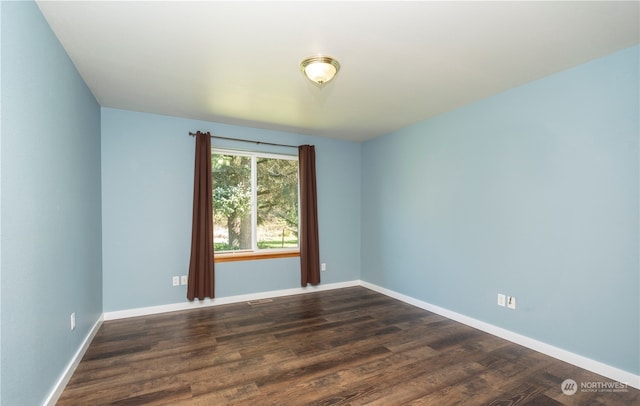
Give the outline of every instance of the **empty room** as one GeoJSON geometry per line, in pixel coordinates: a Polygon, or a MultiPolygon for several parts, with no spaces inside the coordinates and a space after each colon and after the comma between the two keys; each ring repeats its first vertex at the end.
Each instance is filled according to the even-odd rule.
{"type": "Polygon", "coordinates": [[[632,405],[640,402],[640,1],[501,2],[415,1],[2,1],[0,8],[0,405],[632,405]]]}

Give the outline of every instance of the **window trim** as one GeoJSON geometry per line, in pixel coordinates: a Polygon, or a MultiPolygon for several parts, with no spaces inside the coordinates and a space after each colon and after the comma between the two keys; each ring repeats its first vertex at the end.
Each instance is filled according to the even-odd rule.
{"type": "MultiPolygon", "coordinates": [[[[252,223],[252,244],[255,246],[251,249],[231,251],[214,251],[214,263],[232,262],[239,261],[269,259],[296,257],[300,257],[300,239],[298,238],[298,248],[283,248],[259,249],[257,245],[257,220],[252,223]]],[[[252,217],[257,218],[257,158],[266,158],[299,161],[299,157],[296,155],[255,151],[215,147],[211,146],[211,154],[225,154],[251,157],[252,207],[252,217]]],[[[300,205],[300,180],[298,175],[298,208],[300,205]]],[[[298,230],[300,230],[300,217],[298,213],[298,230]]]]}
{"type": "Polygon", "coordinates": [[[219,253],[214,253],[214,262],[217,263],[231,262],[252,260],[275,259],[282,258],[299,257],[300,253],[299,249],[292,250],[287,248],[279,250],[269,250],[264,252],[246,251],[238,251],[219,253]]]}

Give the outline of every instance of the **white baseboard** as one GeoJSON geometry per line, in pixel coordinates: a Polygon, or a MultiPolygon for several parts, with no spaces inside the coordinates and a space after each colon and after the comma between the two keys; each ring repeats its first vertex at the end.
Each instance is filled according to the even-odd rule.
{"type": "Polygon", "coordinates": [[[189,302],[185,302],[163,305],[108,312],[104,312],[104,320],[112,320],[133,317],[190,309],[221,305],[255,300],[308,293],[342,288],[356,286],[360,286],[360,280],[352,281],[288,289],[240,295],[189,302]]]}
{"type": "Polygon", "coordinates": [[[92,327],[73,357],[56,383],[43,404],[47,406],[54,406],[58,400],[81,360],[98,331],[104,320],[102,314],[92,327]]]}
{"type": "Polygon", "coordinates": [[[411,297],[361,280],[359,285],[404,302],[440,315],[477,329],[526,347],[555,358],[635,388],[640,390],[640,376],[565,350],[528,337],[510,331],[493,325],[443,308],[411,297]]]}
{"type": "Polygon", "coordinates": [[[104,313],[94,325],[63,374],[48,397],[44,404],[53,406],[58,399],[97,332],[103,321],[148,315],[183,310],[285,296],[337,289],[356,286],[361,286],[412,305],[432,312],[536,351],[638,389],[640,389],[640,376],[545,343],[461,314],[361,280],[354,280],[345,282],[264,292],[197,301],[139,308],[104,313]]]}

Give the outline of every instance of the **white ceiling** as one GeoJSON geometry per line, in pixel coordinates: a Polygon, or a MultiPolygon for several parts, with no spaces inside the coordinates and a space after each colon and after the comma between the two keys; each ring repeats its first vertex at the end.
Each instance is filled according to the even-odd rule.
{"type": "Polygon", "coordinates": [[[236,1],[230,2],[38,1],[39,7],[101,106],[359,141],[370,139],[494,94],[633,45],[640,42],[639,2],[393,2],[316,2],[236,1]],[[342,67],[337,78],[320,90],[306,80],[299,69],[300,60],[320,53],[337,57],[342,67]]]}

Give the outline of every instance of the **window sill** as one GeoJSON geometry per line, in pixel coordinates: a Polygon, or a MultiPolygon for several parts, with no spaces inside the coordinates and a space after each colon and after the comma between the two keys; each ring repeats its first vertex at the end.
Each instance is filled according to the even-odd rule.
{"type": "Polygon", "coordinates": [[[256,251],[218,254],[214,254],[214,263],[254,260],[271,259],[295,257],[300,257],[299,249],[294,250],[285,250],[262,252],[254,252],[256,251]]]}

